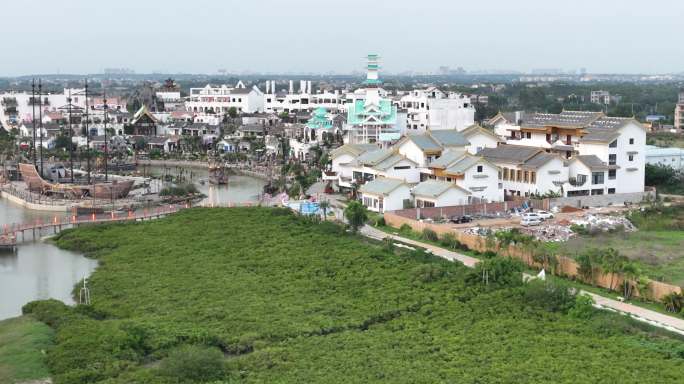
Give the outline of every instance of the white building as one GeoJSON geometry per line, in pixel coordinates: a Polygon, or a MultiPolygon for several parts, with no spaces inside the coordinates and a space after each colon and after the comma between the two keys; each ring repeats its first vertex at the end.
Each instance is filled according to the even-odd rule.
{"type": "Polygon", "coordinates": [[[241,81],[234,88],[226,85],[214,86],[208,84],[202,88],[191,88],[190,93],[185,103],[186,111],[198,114],[221,115],[229,112],[230,108],[234,108],[239,112],[263,112],[264,108],[264,100],[263,93],[256,87],[247,88],[241,81]]]}
{"type": "Polygon", "coordinates": [[[45,115],[51,112],[65,111],[69,103],[68,98],[71,93],[71,102],[72,108],[76,108],[85,111],[86,100],[83,89],[64,89],[63,93],[43,93],[40,98],[36,95],[35,100],[30,92],[13,92],[11,91],[0,94],[0,122],[3,127],[18,126],[22,121],[31,123],[34,109],[36,118],[38,119],[42,109],[42,114],[45,115]]]}
{"type": "Polygon", "coordinates": [[[336,90],[334,92],[322,91],[313,93],[312,88],[312,82],[307,80],[301,80],[299,84],[299,89],[295,92],[294,83],[290,79],[287,91],[283,89],[278,92],[276,81],[267,81],[265,91],[263,96],[264,100],[264,111],[278,114],[285,113],[309,112],[315,109],[322,107],[329,111],[334,112],[341,111],[344,107],[344,99],[342,93],[336,90]]]}
{"type": "Polygon", "coordinates": [[[602,90],[597,90],[599,91],[591,91],[590,96],[590,102],[595,104],[608,105],[609,105],[611,100],[610,93],[610,92],[602,90]]]}
{"type": "Polygon", "coordinates": [[[431,87],[423,90],[414,90],[401,97],[399,103],[399,107],[406,110],[406,132],[423,132],[427,130],[439,130],[454,129],[460,131],[474,124],[475,109],[471,103],[469,98],[463,95],[456,93],[445,93],[435,87],[431,87]]]}
{"type": "Polygon", "coordinates": [[[398,210],[410,207],[412,200],[410,186],[404,180],[381,177],[365,183],[359,190],[360,196],[360,200],[370,211],[382,213],[386,211],[398,210]]]}
{"type": "Polygon", "coordinates": [[[678,102],[675,109],[674,122],[674,128],[681,131],[684,131],[684,91],[680,91],[678,102]]]}
{"type": "Polygon", "coordinates": [[[421,181],[430,180],[436,180],[451,183],[456,185],[468,192],[470,197],[469,201],[476,197],[478,201],[494,202],[492,201],[504,201],[504,196],[503,185],[500,183],[499,176],[501,170],[498,166],[482,157],[470,155],[465,149],[451,149],[442,154],[439,158],[431,162],[426,169],[421,170],[421,181]]]}
{"type": "Polygon", "coordinates": [[[465,205],[470,203],[471,192],[461,187],[454,183],[437,180],[426,180],[416,185],[411,192],[415,202],[415,206],[420,208],[435,207],[444,207],[458,205],[465,205]]]}
{"type": "Polygon", "coordinates": [[[367,77],[361,94],[354,94],[359,97],[346,102],[347,118],[347,135],[344,142],[353,144],[364,143],[378,143],[386,147],[401,137],[401,128],[398,124],[397,108],[390,99],[381,96],[379,86],[381,82],[378,75],[379,65],[379,56],[374,54],[368,54],[367,77]]]}
{"type": "Polygon", "coordinates": [[[654,165],[668,166],[678,170],[684,171],[684,149],[672,147],[668,148],[662,148],[654,146],[646,146],[646,163],[654,165]]]}

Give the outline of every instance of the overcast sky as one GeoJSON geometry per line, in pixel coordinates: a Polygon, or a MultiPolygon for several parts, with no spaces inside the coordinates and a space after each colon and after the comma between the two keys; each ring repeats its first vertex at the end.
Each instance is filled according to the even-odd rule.
{"type": "Polygon", "coordinates": [[[382,1],[360,0],[329,1],[325,0],[64,0],[0,0],[3,34],[0,76],[46,73],[95,73],[109,67],[126,67],[141,73],[151,72],[216,73],[220,68],[232,72],[349,72],[363,70],[364,54],[380,53],[385,71],[435,71],[439,66],[462,67],[468,70],[513,70],[528,71],[535,68],[587,69],[591,73],[660,73],[684,71],[683,27],[684,0],[486,0],[472,1],[450,0],[400,0],[382,1]]]}

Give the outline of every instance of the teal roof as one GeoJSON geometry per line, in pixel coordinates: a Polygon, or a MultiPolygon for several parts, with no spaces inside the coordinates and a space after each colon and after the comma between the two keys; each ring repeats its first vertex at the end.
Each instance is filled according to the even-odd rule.
{"type": "Polygon", "coordinates": [[[427,180],[416,185],[412,191],[413,195],[418,196],[428,197],[435,198],[441,195],[447,191],[452,188],[456,188],[461,190],[469,194],[469,192],[459,187],[454,183],[436,180],[427,180]]]}
{"type": "Polygon", "coordinates": [[[468,141],[462,133],[454,130],[431,130],[430,133],[431,137],[441,145],[444,147],[453,146],[465,146],[470,145],[468,141]]]}
{"type": "Polygon", "coordinates": [[[306,124],[307,127],[313,129],[329,129],[333,127],[332,121],[327,118],[327,111],[324,107],[319,107],[314,110],[312,116],[306,124]]]}
{"type": "Polygon", "coordinates": [[[386,178],[380,178],[367,182],[358,190],[362,193],[367,193],[379,195],[387,195],[399,187],[407,184],[403,181],[398,179],[386,178]]]}
{"type": "Polygon", "coordinates": [[[391,101],[387,99],[381,99],[378,105],[365,105],[365,100],[357,100],[353,103],[349,103],[348,106],[347,122],[351,125],[376,124],[392,125],[396,124],[397,116],[397,111],[396,106],[392,105],[391,101]],[[366,119],[372,116],[373,118],[373,122],[366,123],[366,119]]]}
{"type": "Polygon", "coordinates": [[[429,164],[430,167],[439,168],[447,168],[458,160],[465,156],[466,152],[465,150],[458,149],[458,150],[454,149],[448,151],[444,153],[437,159],[436,159],[429,164]]]}

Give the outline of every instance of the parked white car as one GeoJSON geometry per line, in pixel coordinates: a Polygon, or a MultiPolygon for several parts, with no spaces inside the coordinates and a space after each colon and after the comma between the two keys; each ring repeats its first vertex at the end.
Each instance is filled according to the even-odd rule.
{"type": "Polygon", "coordinates": [[[542,210],[538,210],[533,213],[537,213],[541,218],[543,220],[553,219],[554,217],[554,215],[550,212],[542,210]]]}
{"type": "Polygon", "coordinates": [[[523,214],[521,220],[520,225],[525,226],[539,225],[542,223],[543,219],[535,212],[533,213],[527,213],[523,214]]]}

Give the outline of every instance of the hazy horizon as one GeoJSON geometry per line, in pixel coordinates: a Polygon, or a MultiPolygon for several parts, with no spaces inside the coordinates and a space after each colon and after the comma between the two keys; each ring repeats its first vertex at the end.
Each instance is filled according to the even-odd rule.
{"type": "Polygon", "coordinates": [[[28,3],[13,1],[5,5],[5,51],[13,52],[0,62],[0,76],[17,76],[42,73],[71,74],[101,73],[106,68],[129,68],[138,73],[179,73],[216,75],[221,68],[231,74],[258,73],[325,73],[349,74],[363,70],[365,53],[380,53],[384,72],[436,72],[439,66],[461,67],[470,72],[483,70],[527,72],[540,68],[570,70],[585,68],[590,73],[684,73],[684,50],[677,48],[678,19],[684,12],[684,2],[653,0],[645,10],[644,3],[636,0],[594,2],[587,0],[574,1],[570,7],[547,1],[527,0],[512,2],[498,0],[462,4],[432,0],[417,2],[396,0],[388,4],[351,0],[341,4],[310,0],[295,0],[286,5],[276,0],[215,2],[199,0],[189,3],[176,0],[120,1],[113,7],[90,1],[57,2],[39,0],[28,3]]]}

